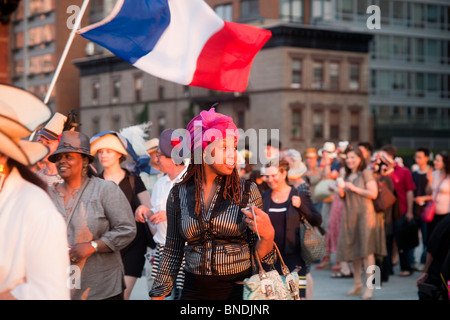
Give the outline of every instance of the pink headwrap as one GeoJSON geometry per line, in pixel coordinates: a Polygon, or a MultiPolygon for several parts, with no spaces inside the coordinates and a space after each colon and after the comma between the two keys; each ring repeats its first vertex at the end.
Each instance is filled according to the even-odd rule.
{"type": "Polygon", "coordinates": [[[201,146],[203,151],[207,146],[207,145],[217,139],[225,139],[227,135],[232,135],[239,141],[239,133],[231,117],[215,112],[215,108],[212,108],[208,111],[203,111],[197,116],[192,119],[187,126],[186,130],[190,133],[191,143],[191,150],[195,150],[196,148],[201,146]]]}

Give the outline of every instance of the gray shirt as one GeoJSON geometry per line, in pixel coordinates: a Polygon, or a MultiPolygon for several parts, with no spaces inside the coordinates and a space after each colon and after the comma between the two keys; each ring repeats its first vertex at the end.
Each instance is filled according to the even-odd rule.
{"type": "Polygon", "coordinates": [[[136,236],[136,226],[130,204],[122,191],[114,182],[108,181],[95,177],[87,178],[77,194],[73,197],[73,201],[68,201],[66,208],[64,204],[64,197],[56,190],[56,186],[51,187],[50,194],[58,210],[64,217],[67,223],[68,243],[72,245],[98,239],[102,240],[112,251],[111,253],[96,253],[72,266],[74,271],[71,277],[71,285],[73,286],[72,299],[85,299],[96,300],[103,299],[120,294],[124,289],[124,274],[120,250],[128,245],[136,236]],[[81,279],[76,279],[78,266],[81,273],[81,279]]]}

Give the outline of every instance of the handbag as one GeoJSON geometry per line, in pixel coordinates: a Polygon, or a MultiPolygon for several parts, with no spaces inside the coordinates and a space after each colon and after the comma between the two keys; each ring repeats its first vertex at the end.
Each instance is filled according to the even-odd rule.
{"type": "Polygon", "coordinates": [[[374,201],[373,199],[374,208],[376,212],[384,212],[392,206],[393,206],[396,200],[397,199],[395,195],[388,187],[384,181],[380,180],[378,180],[378,193],[377,197],[374,201]]]}
{"type": "Polygon", "coordinates": [[[300,233],[301,255],[305,262],[314,262],[320,260],[325,254],[326,249],[325,246],[325,236],[320,232],[319,228],[313,226],[303,217],[301,217],[300,228],[300,233]]]}
{"type": "Polygon", "coordinates": [[[441,185],[446,178],[446,176],[444,176],[444,177],[439,184],[435,195],[432,200],[428,201],[422,212],[421,217],[422,221],[426,223],[430,223],[433,219],[435,214],[436,203],[436,199],[439,192],[439,189],[441,185]]]}
{"type": "Polygon", "coordinates": [[[279,250],[275,243],[274,244],[275,249],[281,264],[282,274],[281,276],[276,269],[266,272],[263,268],[256,249],[254,253],[256,260],[258,264],[259,272],[244,280],[243,282],[244,286],[243,291],[243,300],[300,300],[299,291],[299,278],[297,269],[292,272],[289,271],[282,258],[279,250]]]}

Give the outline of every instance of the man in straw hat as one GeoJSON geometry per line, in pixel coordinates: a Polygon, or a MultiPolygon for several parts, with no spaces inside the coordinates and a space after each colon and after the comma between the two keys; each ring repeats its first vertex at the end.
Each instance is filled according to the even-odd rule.
{"type": "MultiPolygon", "coordinates": [[[[53,116],[44,127],[38,130],[35,135],[35,140],[40,143],[41,143],[49,148],[49,155],[53,153],[56,149],[58,145],[60,136],[64,128],[65,122],[67,121],[67,117],[60,113],[56,112],[53,116]]],[[[56,183],[62,182],[62,178],[60,177],[54,164],[54,163],[48,161],[48,155],[36,164],[37,167],[36,174],[50,186],[56,183]]]]}
{"type": "Polygon", "coordinates": [[[47,193],[45,184],[34,174],[30,171],[29,167],[46,156],[49,148],[39,143],[26,140],[36,128],[47,121],[51,115],[51,110],[35,96],[23,90],[8,85],[0,84],[0,249],[1,255],[0,270],[0,300],[7,299],[33,300],[40,299],[69,299],[70,295],[67,281],[70,274],[66,226],[64,220],[55,207],[47,193]]]}

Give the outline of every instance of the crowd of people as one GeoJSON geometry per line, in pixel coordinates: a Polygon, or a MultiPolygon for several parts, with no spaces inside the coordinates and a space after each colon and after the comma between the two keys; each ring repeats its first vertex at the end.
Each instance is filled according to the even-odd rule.
{"type": "MultiPolygon", "coordinates": [[[[450,269],[450,243],[447,235],[441,229],[439,239],[429,240],[438,224],[443,228],[446,223],[439,224],[450,214],[450,155],[443,150],[432,159],[432,152],[426,147],[416,148],[414,156],[415,163],[409,169],[404,165],[402,159],[398,157],[396,146],[386,145],[376,151],[369,142],[360,142],[352,146],[346,141],[340,141],[337,146],[332,142],[327,142],[318,150],[314,148],[306,148],[303,154],[305,160],[303,164],[301,155],[297,156],[297,164],[292,159],[292,154],[301,152],[291,149],[282,149],[277,151],[281,159],[287,159],[293,169],[303,167],[301,175],[302,184],[290,181],[290,186],[297,188],[304,186],[303,190],[309,193],[312,205],[303,200],[302,205],[315,206],[315,211],[320,213],[322,223],[317,224],[325,231],[326,245],[326,253],[314,268],[321,270],[331,270],[330,278],[353,278],[354,284],[347,293],[348,296],[361,295],[362,299],[371,299],[373,295],[373,288],[363,288],[375,270],[369,266],[377,266],[381,273],[381,281],[386,283],[394,272],[394,265],[398,263],[400,268],[397,276],[404,277],[412,276],[415,271],[420,274],[417,281],[420,299],[446,297],[448,286],[441,274],[446,274],[450,269]],[[422,214],[428,202],[433,200],[437,203],[432,221],[424,221],[422,214]],[[433,294],[425,294],[422,288],[428,284],[433,285],[433,294]],[[423,241],[418,261],[415,252],[419,247],[419,241],[423,241]],[[391,194],[390,203],[379,193],[391,194]],[[431,250],[440,250],[434,254],[437,260],[430,256],[431,250]],[[381,200],[387,204],[380,208],[381,200]],[[428,248],[432,242],[434,249],[428,248]],[[365,274],[365,279],[361,278],[361,273],[365,274]]],[[[253,175],[253,179],[258,183],[263,194],[273,192],[273,180],[270,174],[258,181],[259,175],[253,175]]],[[[277,214],[267,211],[276,226],[277,214]]],[[[312,293],[312,278],[306,283],[312,293]]],[[[280,165],[279,173],[288,169],[280,165]]]]}
{"type": "Polygon", "coordinates": [[[416,149],[416,168],[407,169],[397,157],[396,148],[390,145],[374,151],[370,143],[352,144],[327,142],[318,150],[311,147],[304,150],[283,149],[280,141],[268,141],[266,148],[267,163],[259,167],[250,164],[251,152],[237,149],[239,133],[231,117],[215,112],[214,108],[201,112],[190,121],[186,129],[190,139],[174,138],[175,129],[165,129],[158,138],[149,140],[146,132],[137,126],[133,130],[105,131],[89,137],[79,131],[76,113],[52,115],[48,107],[28,92],[0,84],[0,299],[128,300],[138,278],[147,276],[151,300],[171,299],[192,300],[206,299],[223,300],[242,300],[245,280],[256,272],[258,258],[267,271],[273,268],[282,273],[278,251],[289,270],[299,272],[298,297],[313,300],[313,282],[311,268],[332,270],[331,278],[353,277],[354,283],[346,295],[361,295],[362,299],[372,299],[373,291],[363,278],[370,266],[379,265],[384,282],[393,274],[393,264],[400,262],[400,276],[410,276],[416,271],[423,272],[417,281],[420,299],[443,297],[443,279],[448,279],[450,238],[450,156],[444,152],[437,154],[431,167],[431,152],[426,148],[416,149]],[[320,261],[310,261],[303,256],[300,228],[305,219],[324,236],[326,253],[320,261]],[[436,202],[434,219],[427,223],[420,216],[428,202],[436,202]],[[395,201],[378,210],[381,191],[392,193],[395,201]],[[419,238],[424,242],[420,261],[414,260],[419,238]],[[146,261],[151,267],[145,275],[146,261]]]}

